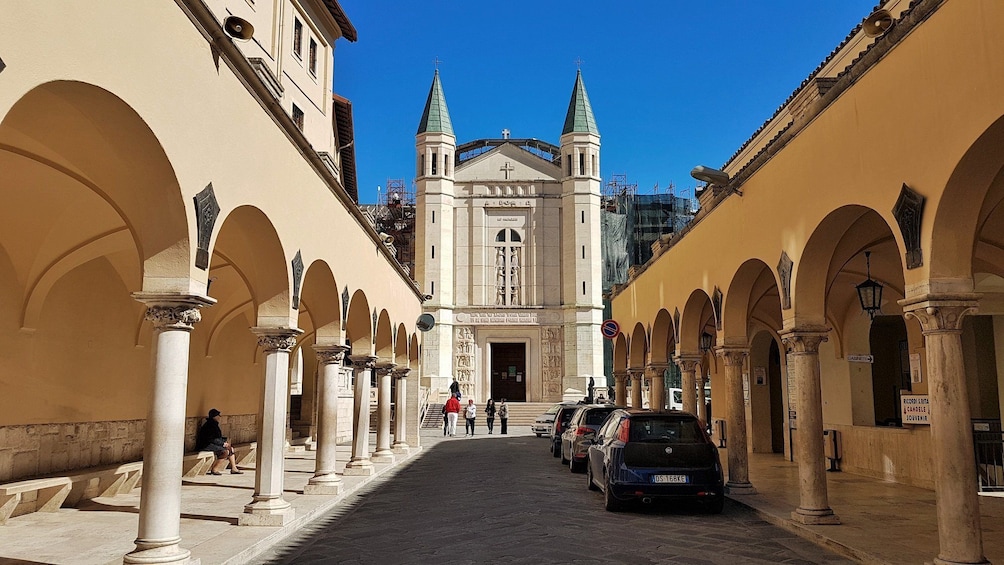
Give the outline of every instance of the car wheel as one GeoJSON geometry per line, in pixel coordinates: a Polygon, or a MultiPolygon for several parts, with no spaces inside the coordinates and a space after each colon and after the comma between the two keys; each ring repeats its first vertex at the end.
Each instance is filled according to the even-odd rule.
{"type": "Polygon", "coordinates": [[[719,514],[723,512],[724,506],[724,501],[725,499],[723,494],[719,494],[706,503],[706,509],[709,514],[719,514]]]}
{"type": "Polygon", "coordinates": [[[537,433],[535,434],[537,438],[543,437],[541,433],[537,433]]]}
{"type": "Polygon", "coordinates": [[[605,510],[612,512],[619,512],[625,509],[625,503],[615,498],[612,493],[612,488],[609,482],[606,482],[604,490],[604,502],[605,510]]]}
{"type": "Polygon", "coordinates": [[[593,475],[591,466],[587,466],[587,486],[588,490],[593,491],[598,491],[599,487],[595,483],[593,479],[593,475]]]}
{"type": "Polygon", "coordinates": [[[560,443],[556,445],[553,441],[551,447],[552,456],[556,458],[560,456],[560,450],[561,448],[560,443]]]}
{"type": "Polygon", "coordinates": [[[571,458],[568,463],[570,472],[575,473],[582,473],[583,462],[576,462],[574,458],[571,458]]]}
{"type": "Polygon", "coordinates": [[[569,463],[569,461],[565,456],[563,446],[562,446],[560,455],[561,461],[562,464],[565,465],[569,463]]]}

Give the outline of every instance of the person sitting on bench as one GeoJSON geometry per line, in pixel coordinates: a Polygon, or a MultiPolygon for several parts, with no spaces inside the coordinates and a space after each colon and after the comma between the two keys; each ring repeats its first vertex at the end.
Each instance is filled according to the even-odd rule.
{"type": "Polygon", "coordinates": [[[215,475],[222,475],[222,470],[227,468],[228,461],[232,474],[244,474],[237,467],[235,452],[227,437],[223,436],[219,423],[217,419],[222,412],[214,408],[209,411],[207,419],[199,429],[197,440],[197,450],[214,452],[216,458],[208,474],[215,475]]]}

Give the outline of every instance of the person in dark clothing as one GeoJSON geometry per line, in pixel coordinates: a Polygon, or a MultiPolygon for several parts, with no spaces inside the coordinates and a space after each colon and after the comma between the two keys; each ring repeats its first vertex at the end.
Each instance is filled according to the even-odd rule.
{"type": "Polygon", "coordinates": [[[459,384],[454,377],[454,379],[450,385],[450,389],[451,395],[459,400],[461,398],[461,394],[459,384]]]}
{"type": "Polygon", "coordinates": [[[486,417],[486,421],[489,435],[493,433],[493,428],[496,412],[496,408],[494,400],[488,398],[487,404],[485,409],[486,417]]]}
{"type": "Polygon", "coordinates": [[[222,470],[227,468],[228,462],[231,469],[231,474],[244,474],[237,467],[235,451],[229,442],[227,437],[223,436],[218,420],[221,411],[214,408],[209,411],[208,417],[198,431],[197,440],[197,450],[202,451],[213,451],[217,459],[210,468],[209,475],[222,475],[222,470]]]}
{"type": "Polygon", "coordinates": [[[506,399],[503,398],[499,407],[498,408],[497,413],[500,419],[501,425],[501,434],[507,434],[508,407],[506,403],[506,399]]]}

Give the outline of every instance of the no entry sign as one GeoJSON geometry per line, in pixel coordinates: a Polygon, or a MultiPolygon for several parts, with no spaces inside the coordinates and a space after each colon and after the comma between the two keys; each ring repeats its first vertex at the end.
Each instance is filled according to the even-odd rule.
{"type": "Polygon", "coordinates": [[[608,339],[614,339],[618,335],[620,331],[620,326],[615,320],[609,319],[604,321],[601,325],[601,332],[604,337],[608,339]]]}

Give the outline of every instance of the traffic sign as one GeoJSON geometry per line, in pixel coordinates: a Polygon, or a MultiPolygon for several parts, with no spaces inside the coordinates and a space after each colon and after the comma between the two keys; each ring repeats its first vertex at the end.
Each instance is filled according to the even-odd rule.
{"type": "Polygon", "coordinates": [[[609,319],[604,321],[601,325],[601,332],[604,337],[608,339],[615,339],[620,332],[620,326],[615,320],[609,319]]]}

